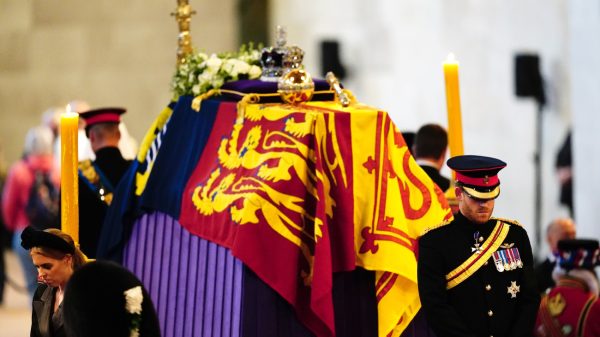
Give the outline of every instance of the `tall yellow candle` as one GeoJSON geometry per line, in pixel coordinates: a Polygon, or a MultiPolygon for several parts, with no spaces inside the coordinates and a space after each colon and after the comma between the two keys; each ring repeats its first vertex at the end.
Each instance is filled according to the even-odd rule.
{"type": "Polygon", "coordinates": [[[451,53],[443,64],[445,81],[448,123],[448,132],[450,156],[464,155],[462,129],[460,95],[459,84],[459,78],[458,74],[459,66],[458,62],[454,59],[454,55],[451,53]]]}
{"type": "Polygon", "coordinates": [[[60,122],[61,148],[61,230],[67,233],[73,238],[75,242],[79,242],[78,238],[79,230],[78,180],[78,113],[70,111],[70,106],[67,106],[67,111],[61,115],[60,122]]]}

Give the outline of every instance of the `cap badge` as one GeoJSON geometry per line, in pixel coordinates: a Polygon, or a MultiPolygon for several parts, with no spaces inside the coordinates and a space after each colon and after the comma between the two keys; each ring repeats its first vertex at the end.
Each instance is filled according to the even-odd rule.
{"type": "Polygon", "coordinates": [[[485,185],[486,183],[486,186],[489,182],[489,175],[488,177],[487,175],[483,177],[483,181],[485,185]]]}
{"type": "Polygon", "coordinates": [[[566,302],[565,300],[560,293],[555,294],[557,295],[548,298],[548,308],[552,316],[558,316],[562,313],[566,306],[566,302]]]}

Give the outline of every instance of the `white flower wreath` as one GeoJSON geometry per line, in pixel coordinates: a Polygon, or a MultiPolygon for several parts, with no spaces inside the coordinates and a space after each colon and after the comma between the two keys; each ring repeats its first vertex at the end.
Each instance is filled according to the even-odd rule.
{"type": "Polygon", "coordinates": [[[212,89],[218,89],[226,82],[244,79],[256,79],[260,77],[262,73],[260,65],[261,49],[250,44],[247,46],[243,45],[238,52],[217,54],[194,53],[188,56],[182,64],[178,66],[177,70],[173,78],[171,86],[176,98],[183,95],[200,95],[205,93],[212,89]]]}

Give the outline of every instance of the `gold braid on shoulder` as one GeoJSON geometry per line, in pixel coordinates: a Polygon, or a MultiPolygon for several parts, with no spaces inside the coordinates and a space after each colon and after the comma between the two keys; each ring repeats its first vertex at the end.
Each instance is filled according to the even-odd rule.
{"type": "Polygon", "coordinates": [[[99,181],[99,177],[97,173],[92,164],[91,160],[87,159],[78,163],[78,167],[84,177],[92,183],[95,184],[99,181]]]}
{"type": "Polygon", "coordinates": [[[425,228],[421,234],[421,236],[426,234],[429,232],[438,228],[440,228],[449,224],[452,220],[453,219],[447,219],[449,220],[444,220],[444,221],[438,224],[431,226],[425,228]]]}
{"type": "Polygon", "coordinates": [[[495,217],[490,218],[493,220],[498,220],[512,225],[516,225],[522,227],[524,226],[521,224],[516,220],[512,219],[501,218],[495,217]]]}

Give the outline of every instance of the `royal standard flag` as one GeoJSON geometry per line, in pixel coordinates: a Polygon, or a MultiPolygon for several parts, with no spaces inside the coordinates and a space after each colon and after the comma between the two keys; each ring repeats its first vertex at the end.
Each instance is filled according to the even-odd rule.
{"type": "Polygon", "coordinates": [[[182,199],[180,221],[190,232],[225,246],[294,307],[300,320],[318,336],[335,336],[335,329],[332,299],[332,272],[351,270],[358,266],[377,271],[377,290],[380,336],[399,335],[420,308],[416,283],[416,239],[429,226],[433,226],[450,217],[451,213],[442,194],[411,157],[400,134],[386,113],[358,103],[344,109],[337,102],[314,102],[298,105],[272,104],[238,104],[236,110],[233,103],[223,102],[202,155],[185,188],[182,199]]]}

